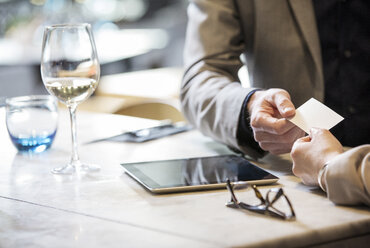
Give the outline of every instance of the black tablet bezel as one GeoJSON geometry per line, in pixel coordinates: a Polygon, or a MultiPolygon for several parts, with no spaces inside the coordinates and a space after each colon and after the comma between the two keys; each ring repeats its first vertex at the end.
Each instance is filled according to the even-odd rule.
{"type": "Polygon", "coordinates": [[[252,180],[244,181],[250,184],[262,185],[276,183],[279,179],[279,178],[243,157],[232,154],[228,154],[226,155],[209,156],[201,157],[196,157],[179,159],[163,160],[151,161],[128,163],[122,163],[121,165],[124,169],[127,174],[134,179],[141,185],[146,189],[153,193],[159,193],[157,194],[166,193],[181,192],[194,191],[216,189],[226,188],[226,182],[215,183],[209,184],[187,185],[172,185],[162,186],[160,185],[147,175],[137,168],[137,166],[150,166],[150,164],[161,162],[182,162],[191,160],[208,159],[215,159],[215,160],[226,157],[229,157],[241,159],[250,165],[255,167],[260,170],[266,173],[267,176],[261,179],[252,180]]]}

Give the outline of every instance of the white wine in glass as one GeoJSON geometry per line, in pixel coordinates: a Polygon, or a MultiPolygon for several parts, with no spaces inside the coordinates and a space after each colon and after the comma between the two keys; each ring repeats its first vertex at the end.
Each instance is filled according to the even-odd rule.
{"type": "Polygon", "coordinates": [[[91,96],[96,89],[100,76],[100,66],[97,55],[96,48],[90,24],[83,23],[81,24],[60,24],[45,27],[42,47],[41,70],[41,74],[44,85],[50,94],[55,96],[68,107],[70,115],[72,140],[72,154],[70,162],[64,166],[51,170],[56,174],[63,174],[86,173],[99,171],[100,167],[96,165],[85,164],[80,161],[78,153],[78,147],[76,129],[76,111],[77,105],[91,96]]]}

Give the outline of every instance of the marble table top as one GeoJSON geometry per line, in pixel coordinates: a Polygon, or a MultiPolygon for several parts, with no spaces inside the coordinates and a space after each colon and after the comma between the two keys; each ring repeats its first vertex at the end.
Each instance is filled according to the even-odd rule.
{"type": "MultiPolygon", "coordinates": [[[[41,154],[27,154],[17,153],[8,136],[5,125],[4,108],[0,109],[0,247],[254,247],[289,247],[337,244],[357,239],[370,240],[370,208],[337,206],[328,200],[323,192],[316,188],[304,186],[291,172],[291,163],[288,155],[279,157],[270,155],[257,162],[261,167],[280,177],[278,184],[259,187],[263,194],[273,187],[283,187],[294,207],[297,217],[296,221],[282,221],[250,212],[227,208],[225,203],[230,197],[226,189],[187,193],[160,195],[151,194],[123,172],[119,163],[217,155],[232,153],[227,147],[204,136],[195,130],[140,144],[105,142],[79,146],[80,157],[82,161],[99,164],[102,170],[94,175],[81,177],[53,175],[49,170],[68,161],[71,150],[68,115],[61,111],[57,136],[51,149],[41,154]]],[[[122,131],[157,125],[158,121],[123,116],[82,112],[77,111],[78,133],[80,143],[116,134],[122,131]]],[[[236,193],[245,201],[254,202],[254,196],[247,190],[241,190],[236,193]]]]}

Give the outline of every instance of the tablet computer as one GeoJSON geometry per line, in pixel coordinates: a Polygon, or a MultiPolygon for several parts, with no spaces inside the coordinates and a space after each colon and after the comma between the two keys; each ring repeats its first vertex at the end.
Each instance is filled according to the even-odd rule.
{"type": "Polygon", "coordinates": [[[277,182],[279,178],[273,175],[242,157],[234,155],[219,155],[221,156],[204,157],[156,161],[133,163],[125,163],[121,164],[125,170],[125,172],[133,178],[148,190],[154,193],[165,193],[191,191],[213,189],[222,188],[226,188],[226,181],[228,178],[232,182],[246,182],[257,185],[266,184],[277,182]]]}

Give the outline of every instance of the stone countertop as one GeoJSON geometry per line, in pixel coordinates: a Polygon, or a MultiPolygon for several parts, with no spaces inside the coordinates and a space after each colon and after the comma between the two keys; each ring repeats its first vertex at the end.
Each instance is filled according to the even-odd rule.
{"type": "MultiPolygon", "coordinates": [[[[283,221],[245,211],[225,207],[225,203],[230,197],[227,190],[218,190],[160,195],[151,194],[125,173],[119,163],[217,155],[231,153],[225,146],[205,137],[195,130],[140,144],[105,142],[79,146],[81,161],[99,164],[102,170],[95,174],[81,177],[53,175],[49,170],[68,161],[71,150],[68,115],[62,110],[60,116],[60,123],[56,139],[50,150],[37,155],[17,153],[6,132],[4,110],[0,108],[0,247],[175,247],[257,247],[288,247],[337,244],[354,238],[363,242],[370,239],[370,208],[337,206],[328,200],[323,192],[316,188],[305,186],[291,172],[291,163],[288,155],[279,157],[270,155],[256,163],[281,178],[277,184],[258,187],[264,195],[271,187],[283,187],[294,207],[297,217],[296,221],[283,221]]],[[[118,133],[124,130],[131,130],[158,124],[157,121],[116,115],[85,113],[77,111],[78,134],[80,143],[118,133]]],[[[240,200],[253,203],[255,197],[249,190],[238,190],[236,193],[240,200]]]]}

